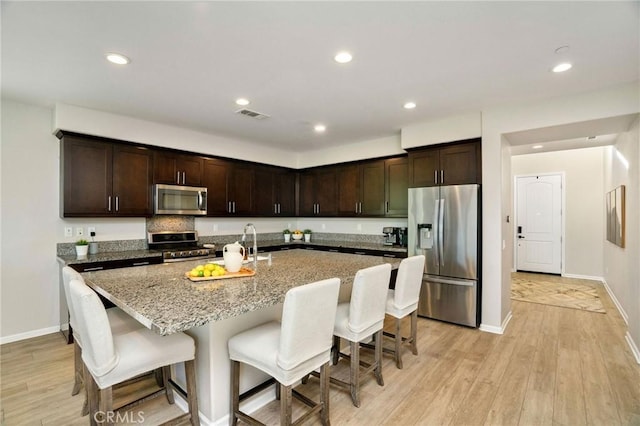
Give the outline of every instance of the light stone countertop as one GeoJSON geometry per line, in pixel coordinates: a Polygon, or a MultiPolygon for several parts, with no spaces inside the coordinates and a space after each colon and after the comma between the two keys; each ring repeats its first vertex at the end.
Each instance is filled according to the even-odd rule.
{"type": "Polygon", "coordinates": [[[360,269],[388,262],[396,269],[402,259],[374,256],[303,250],[289,250],[282,252],[272,252],[272,266],[265,261],[258,261],[257,274],[251,277],[192,282],[184,274],[204,261],[199,260],[82,273],[87,284],[99,293],[149,328],[163,335],[169,334],[233,317],[249,312],[282,303],[286,292],[291,288],[324,279],[336,277],[341,278],[341,287],[349,293],[355,273],[360,269]]]}

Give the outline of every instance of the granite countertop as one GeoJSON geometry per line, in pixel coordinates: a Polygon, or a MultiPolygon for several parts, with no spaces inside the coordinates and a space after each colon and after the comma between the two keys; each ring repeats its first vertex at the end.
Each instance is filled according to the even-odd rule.
{"type": "Polygon", "coordinates": [[[251,277],[192,282],[184,274],[203,261],[189,261],[82,273],[87,284],[100,294],[131,315],[147,327],[163,335],[174,333],[260,309],[282,303],[286,292],[291,288],[327,278],[339,277],[343,288],[350,288],[356,270],[384,263],[390,263],[395,269],[402,259],[375,256],[304,250],[289,250],[272,253],[272,266],[266,261],[259,261],[256,274],[251,277]]]}
{"type": "Polygon", "coordinates": [[[407,247],[392,246],[366,242],[345,241],[323,240],[314,240],[312,236],[312,242],[304,242],[304,240],[300,240],[296,241],[292,239],[290,243],[285,243],[284,239],[276,240],[270,240],[262,241],[258,240],[258,250],[259,252],[261,247],[278,246],[291,246],[291,248],[295,248],[307,246],[324,246],[340,248],[364,249],[373,250],[393,252],[407,252],[407,247]]]}
{"type": "MultiPolygon", "coordinates": [[[[258,239],[258,251],[259,253],[268,248],[275,247],[287,246],[292,249],[310,246],[320,246],[342,248],[363,249],[392,252],[407,253],[407,247],[388,246],[374,243],[346,241],[320,240],[308,242],[300,241],[292,241],[286,244],[283,239],[262,240],[258,239]]],[[[85,258],[79,258],[75,255],[57,255],[59,260],[63,265],[94,263],[154,257],[162,258],[162,252],[157,250],[124,250],[122,251],[100,252],[96,254],[90,254],[85,258]]],[[[225,244],[216,244],[216,251],[220,252],[225,244]]],[[[247,244],[252,245],[251,240],[247,244]]]]}
{"type": "Polygon", "coordinates": [[[75,264],[96,263],[132,259],[139,259],[153,257],[162,258],[162,252],[154,250],[128,250],[124,251],[102,252],[95,254],[89,254],[83,258],[79,258],[75,255],[58,255],[58,260],[65,265],[75,264]]]}

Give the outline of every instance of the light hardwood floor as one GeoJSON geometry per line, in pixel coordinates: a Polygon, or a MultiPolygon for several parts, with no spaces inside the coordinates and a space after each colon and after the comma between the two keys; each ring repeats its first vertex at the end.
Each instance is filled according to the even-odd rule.
{"type": "MultiPolygon", "coordinates": [[[[383,371],[385,386],[379,387],[373,379],[365,381],[361,389],[361,408],[354,408],[347,392],[331,387],[331,420],[336,425],[640,425],[640,371],[624,339],[626,327],[606,292],[599,285],[599,294],[608,313],[602,314],[516,301],[512,302],[513,317],[504,335],[496,335],[458,326],[419,318],[418,342],[419,356],[404,353],[404,370],[397,370],[390,358],[385,356],[383,371]]],[[[70,396],[73,383],[73,345],[65,345],[61,336],[54,334],[1,346],[1,404],[3,425],[85,425],[89,418],[79,416],[82,396],[70,396]]],[[[152,425],[175,415],[177,407],[168,405],[165,398],[157,398],[133,409],[144,412],[145,424],[152,425]]],[[[274,401],[258,411],[255,416],[271,425],[279,424],[278,404],[274,401]]],[[[317,380],[311,379],[307,385],[299,387],[306,395],[317,397],[317,380]]],[[[344,377],[349,373],[342,361],[332,373],[344,377]]],[[[313,419],[309,424],[320,424],[313,419]]]]}

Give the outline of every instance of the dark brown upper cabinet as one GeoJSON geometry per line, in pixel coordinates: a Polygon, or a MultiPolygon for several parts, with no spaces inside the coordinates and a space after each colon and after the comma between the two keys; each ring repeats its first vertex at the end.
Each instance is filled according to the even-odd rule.
{"type": "Polygon", "coordinates": [[[331,217],[338,215],[337,190],[337,186],[338,168],[334,166],[309,169],[301,172],[299,176],[299,216],[322,216],[331,217]]]}
{"type": "Polygon", "coordinates": [[[207,216],[246,216],[254,214],[253,202],[254,188],[254,171],[252,165],[217,159],[205,159],[203,163],[202,186],[207,187],[207,216]]]}
{"type": "Polygon", "coordinates": [[[59,133],[61,140],[61,199],[61,217],[100,217],[129,216],[138,217],[151,216],[153,211],[152,198],[152,181],[153,159],[151,150],[144,147],[108,142],[78,135],[59,133]]]}
{"type": "Polygon", "coordinates": [[[423,187],[443,185],[451,185],[481,183],[480,163],[481,155],[481,149],[480,138],[467,141],[412,150],[409,154],[409,187],[423,187]]]}
{"type": "Polygon", "coordinates": [[[338,167],[338,216],[384,216],[386,207],[385,196],[385,170],[384,161],[381,160],[377,161],[367,161],[355,164],[351,164],[338,167]]]}
{"type": "Polygon", "coordinates": [[[277,167],[263,166],[259,165],[254,168],[254,213],[258,216],[295,216],[295,195],[296,173],[293,171],[277,167]]]}
{"type": "Polygon", "coordinates": [[[154,152],[154,183],[170,184],[192,186],[200,186],[202,181],[203,158],[195,155],[180,154],[168,151],[158,151],[154,152]]]}
{"type": "Polygon", "coordinates": [[[407,217],[408,213],[408,183],[409,175],[408,168],[409,162],[407,156],[388,159],[384,160],[385,176],[385,216],[396,217],[407,217]]]}

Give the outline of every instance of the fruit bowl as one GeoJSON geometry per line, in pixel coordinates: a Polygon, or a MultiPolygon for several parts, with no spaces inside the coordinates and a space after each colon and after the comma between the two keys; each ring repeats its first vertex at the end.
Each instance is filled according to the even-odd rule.
{"type": "Polygon", "coordinates": [[[295,240],[301,240],[303,238],[303,234],[294,234],[296,233],[292,234],[292,238],[295,240]]]}

